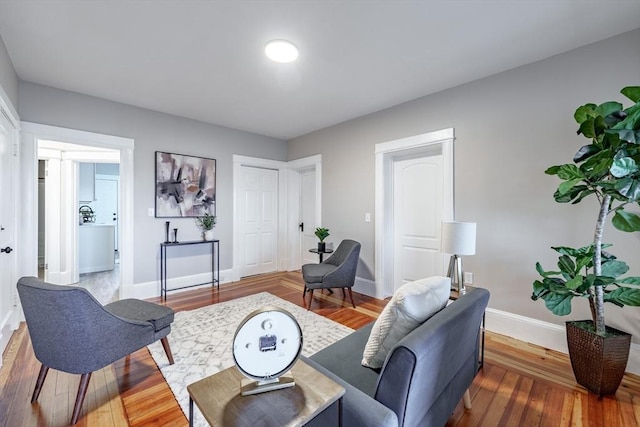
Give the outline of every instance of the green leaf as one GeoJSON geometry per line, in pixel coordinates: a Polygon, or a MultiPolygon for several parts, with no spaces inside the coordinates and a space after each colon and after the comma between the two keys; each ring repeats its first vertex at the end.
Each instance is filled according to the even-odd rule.
{"type": "Polygon", "coordinates": [[[568,277],[572,278],[574,277],[576,273],[575,269],[575,265],[573,261],[569,256],[564,255],[559,258],[558,264],[557,264],[560,269],[562,273],[566,274],[568,277]]]}
{"type": "Polygon", "coordinates": [[[614,134],[618,135],[619,139],[632,143],[636,144],[640,143],[640,132],[632,129],[608,129],[606,132],[610,134],[614,134]]]}
{"type": "Polygon", "coordinates": [[[556,315],[561,316],[567,315],[571,313],[571,301],[574,295],[570,294],[558,294],[550,293],[541,297],[545,300],[545,305],[552,313],[556,315]]]}
{"type": "Polygon", "coordinates": [[[582,179],[583,175],[579,168],[575,165],[571,164],[560,165],[557,173],[558,177],[563,180],[582,179]]]}
{"type": "Polygon", "coordinates": [[[548,289],[543,285],[543,283],[538,280],[535,280],[533,284],[533,290],[531,298],[535,301],[536,300],[541,297],[545,294],[548,293],[548,289]]]}
{"type": "Polygon", "coordinates": [[[632,201],[640,199],[640,179],[635,179],[628,177],[616,181],[614,187],[616,191],[627,199],[632,201]]]}
{"type": "Polygon", "coordinates": [[[585,185],[577,185],[565,194],[561,194],[559,190],[554,191],[554,199],[559,203],[567,203],[573,201],[574,204],[578,202],[593,192],[592,190],[588,190],[588,187],[585,185]]]}
{"type": "Polygon", "coordinates": [[[612,223],[615,228],[622,231],[629,232],[640,231],[640,218],[638,215],[621,210],[617,210],[613,218],[612,219],[612,223]]]}
{"type": "Polygon", "coordinates": [[[557,166],[552,166],[545,170],[545,174],[552,175],[557,175],[561,167],[560,165],[555,165],[557,166]]]}
{"type": "Polygon", "coordinates": [[[609,261],[602,264],[601,276],[604,276],[616,278],[626,273],[629,269],[628,265],[623,261],[609,261]]]}
{"type": "Polygon", "coordinates": [[[573,162],[578,163],[587,159],[597,153],[601,150],[598,146],[593,144],[588,144],[590,145],[585,145],[580,148],[573,157],[573,162]]]}
{"type": "Polygon", "coordinates": [[[574,290],[578,288],[582,285],[583,281],[584,278],[579,275],[566,282],[566,287],[572,290],[574,290]]]}
{"type": "Polygon", "coordinates": [[[559,194],[562,195],[566,194],[570,191],[578,184],[582,181],[582,178],[577,178],[564,182],[559,185],[558,190],[559,194]]]}
{"type": "Polygon", "coordinates": [[[640,286],[640,277],[635,276],[633,277],[628,277],[618,281],[618,283],[635,285],[638,286],[640,286]]]}
{"type": "Polygon", "coordinates": [[[636,103],[623,111],[620,115],[624,118],[620,122],[611,127],[614,129],[633,129],[638,130],[638,124],[640,120],[640,103],[636,103]]]}
{"type": "MultiPolygon", "coordinates": [[[[594,253],[594,248],[593,244],[589,244],[580,248],[574,248],[565,246],[553,247],[551,248],[560,254],[573,257],[586,256],[592,257],[594,253]]],[[[610,244],[603,244],[602,247],[603,248],[611,246],[610,244]]]]}
{"type": "Polygon", "coordinates": [[[580,167],[580,171],[587,177],[593,180],[599,177],[604,177],[609,171],[612,161],[613,154],[609,149],[603,150],[595,154],[584,162],[580,167]]]}
{"type": "Polygon", "coordinates": [[[613,101],[609,101],[611,102],[606,102],[596,107],[595,112],[597,114],[604,117],[623,109],[623,105],[621,103],[613,101]]]}
{"type": "Polygon", "coordinates": [[[639,170],[638,166],[633,158],[627,157],[623,157],[614,161],[610,169],[610,173],[615,177],[620,178],[633,174],[639,170]]]}
{"type": "Polygon", "coordinates": [[[595,116],[595,109],[598,107],[594,104],[586,104],[580,107],[575,111],[574,116],[576,122],[580,124],[584,122],[587,118],[595,116]]]}
{"type": "Polygon", "coordinates": [[[640,306],[640,289],[631,288],[627,287],[619,287],[619,288],[609,293],[605,294],[604,300],[607,302],[617,303],[619,304],[631,306],[640,306]]]}
{"type": "MultiPolygon", "coordinates": [[[[595,190],[584,190],[586,191],[581,191],[578,197],[574,198],[574,199],[572,202],[572,204],[576,204],[582,201],[582,200],[590,195],[595,193],[595,190]]],[[[578,187],[574,187],[574,189],[576,188],[578,187]]]]}
{"type": "Polygon", "coordinates": [[[636,103],[640,102],[640,86],[630,86],[623,88],[621,91],[622,94],[635,103],[636,103]]]}
{"type": "Polygon", "coordinates": [[[595,123],[595,118],[593,117],[587,117],[580,125],[579,129],[577,133],[583,135],[588,138],[595,138],[596,136],[595,123]]]}
{"type": "Polygon", "coordinates": [[[560,272],[558,271],[544,271],[544,270],[539,262],[537,262],[536,265],[536,269],[539,274],[543,277],[548,277],[560,274],[560,272]]]}

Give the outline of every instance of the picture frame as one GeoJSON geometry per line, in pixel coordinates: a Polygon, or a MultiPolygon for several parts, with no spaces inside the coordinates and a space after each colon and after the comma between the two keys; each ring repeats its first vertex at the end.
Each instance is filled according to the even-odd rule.
{"type": "Polygon", "coordinates": [[[207,214],[216,216],[216,159],[165,152],[155,151],[155,218],[164,218],[198,217],[207,214]]]}

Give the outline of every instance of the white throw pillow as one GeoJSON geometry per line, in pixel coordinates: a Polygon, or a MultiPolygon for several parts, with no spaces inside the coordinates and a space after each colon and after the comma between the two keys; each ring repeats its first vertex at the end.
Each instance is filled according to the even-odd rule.
{"type": "Polygon", "coordinates": [[[450,294],[451,280],[447,277],[435,276],[404,284],[396,291],[390,301],[385,307],[373,326],[363,353],[362,365],[371,368],[381,368],[389,352],[400,340],[434,314],[446,306],[450,294]]]}

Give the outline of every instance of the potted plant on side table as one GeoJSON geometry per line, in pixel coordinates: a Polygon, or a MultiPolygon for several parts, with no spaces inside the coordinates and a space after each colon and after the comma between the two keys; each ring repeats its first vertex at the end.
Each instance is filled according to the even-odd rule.
{"type": "Polygon", "coordinates": [[[319,240],[318,247],[318,251],[320,252],[324,252],[326,248],[324,240],[326,238],[330,235],[329,233],[329,229],[320,227],[319,227],[315,229],[315,234],[316,236],[319,240]]]}
{"type": "Polygon", "coordinates": [[[557,265],[559,271],[546,271],[538,262],[535,267],[543,279],[533,282],[532,300],[543,299],[548,310],[563,317],[571,312],[571,302],[574,297],[588,298],[592,316],[591,320],[566,322],[568,347],[572,366],[577,382],[597,395],[614,394],[622,380],[628,359],[631,335],[605,325],[604,303],[609,302],[619,306],[640,306],[640,277],[623,277],[629,269],[628,265],[604,249],[612,246],[603,242],[603,234],[608,216],[615,228],[625,232],[640,232],[640,216],[625,209],[640,206],[640,87],[627,87],[620,92],[636,104],[624,109],[619,102],[606,102],[600,105],[586,104],[577,109],[574,116],[579,126],[578,133],[591,140],[589,144],[579,148],[571,163],[551,167],[546,170],[547,175],[557,175],[562,181],[554,195],[556,202],[576,204],[587,198],[596,198],[598,202],[597,218],[592,243],[580,248],[561,246],[551,248],[560,254],[557,265]]]}
{"type": "Polygon", "coordinates": [[[213,233],[213,229],[217,223],[216,216],[205,213],[205,215],[196,218],[196,224],[202,231],[202,236],[204,241],[210,241],[214,239],[213,233]]]}

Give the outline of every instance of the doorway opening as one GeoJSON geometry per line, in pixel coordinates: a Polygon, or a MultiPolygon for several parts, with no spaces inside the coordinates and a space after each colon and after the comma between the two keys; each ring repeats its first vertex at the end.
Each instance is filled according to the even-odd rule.
{"type": "Polygon", "coordinates": [[[237,155],[233,155],[234,186],[233,190],[234,198],[233,245],[233,264],[232,281],[238,281],[242,275],[249,274],[243,266],[250,260],[243,251],[243,235],[244,231],[241,225],[245,219],[246,211],[243,207],[245,203],[245,197],[242,183],[242,172],[249,168],[276,171],[277,181],[277,196],[274,201],[277,205],[277,220],[274,224],[277,242],[277,248],[274,271],[294,271],[300,269],[302,247],[300,233],[301,171],[313,171],[315,184],[315,203],[314,207],[316,224],[312,224],[313,229],[319,225],[321,220],[321,156],[317,155],[286,162],[237,155]]]}
{"type": "Polygon", "coordinates": [[[31,184],[36,191],[33,198],[23,199],[23,208],[36,210],[36,215],[24,219],[26,240],[24,253],[26,258],[45,279],[54,283],[86,285],[101,302],[107,303],[132,294],[133,276],[133,140],[125,138],[23,122],[22,126],[23,164],[21,175],[27,189],[31,184]],[[104,206],[104,197],[96,197],[97,192],[110,192],[111,201],[104,206]],[[110,212],[97,216],[103,207],[110,212]]]}
{"type": "Polygon", "coordinates": [[[106,304],[118,299],[120,286],[119,261],[117,249],[117,235],[119,171],[119,151],[50,140],[38,140],[38,276],[46,281],[59,284],[74,284],[88,289],[101,303],[106,304]]]}

